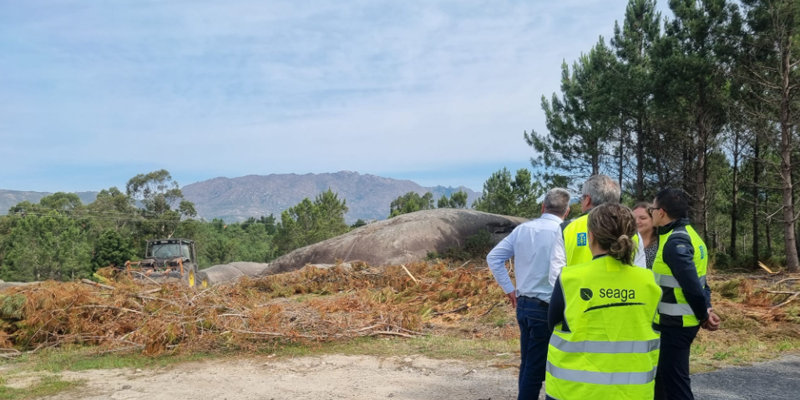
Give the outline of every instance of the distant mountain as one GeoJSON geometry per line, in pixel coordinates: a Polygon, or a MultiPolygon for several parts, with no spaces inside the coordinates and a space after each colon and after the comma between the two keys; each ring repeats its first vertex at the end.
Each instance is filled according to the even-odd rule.
{"type": "MultiPolygon", "coordinates": [[[[32,203],[37,203],[44,197],[53,194],[48,192],[20,191],[0,189],[0,215],[4,215],[7,214],[10,208],[21,202],[28,201],[32,203]]],[[[93,202],[96,198],[98,192],[88,191],[90,192],[76,192],[84,205],[93,202]]]]}
{"type": "MultiPolygon", "coordinates": [[[[199,216],[206,219],[221,218],[228,222],[242,221],[250,217],[273,215],[280,217],[281,212],[295,205],[307,197],[313,200],[318,194],[330,188],[342,198],[346,199],[349,210],[345,221],[352,223],[359,219],[368,220],[382,220],[388,216],[391,202],[399,196],[412,191],[421,194],[431,191],[436,202],[441,196],[464,190],[468,195],[468,206],[481,195],[464,187],[423,187],[409,180],[400,180],[353,172],[343,171],[335,173],[297,175],[293,174],[252,175],[235,178],[217,178],[187,185],[182,188],[185,199],[194,202],[199,216]]],[[[11,207],[23,201],[38,202],[41,198],[53,193],[43,192],[0,190],[0,215],[6,214],[11,207]]],[[[93,202],[99,192],[77,192],[84,205],[93,202]]]]}
{"type": "Polygon", "coordinates": [[[385,219],[388,215],[391,202],[399,196],[412,191],[422,194],[429,191],[433,193],[435,200],[463,189],[468,195],[468,206],[481,195],[464,187],[423,187],[409,180],[400,180],[353,172],[343,171],[335,173],[297,175],[293,174],[252,175],[236,178],[217,178],[188,185],[182,188],[183,193],[187,200],[194,202],[199,215],[207,219],[216,217],[231,222],[264,215],[275,214],[278,218],[281,212],[295,205],[307,197],[313,200],[318,194],[330,188],[342,198],[346,199],[349,210],[346,219],[348,223],[354,223],[357,219],[370,220],[385,219]]]}

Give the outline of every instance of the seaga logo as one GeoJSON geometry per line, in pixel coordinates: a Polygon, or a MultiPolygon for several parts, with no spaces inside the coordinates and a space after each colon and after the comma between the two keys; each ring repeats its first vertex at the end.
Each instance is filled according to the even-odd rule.
{"type": "Polygon", "coordinates": [[[599,294],[599,298],[609,298],[620,299],[623,303],[629,301],[635,299],[635,290],[631,289],[612,289],[600,289],[599,294]]]}

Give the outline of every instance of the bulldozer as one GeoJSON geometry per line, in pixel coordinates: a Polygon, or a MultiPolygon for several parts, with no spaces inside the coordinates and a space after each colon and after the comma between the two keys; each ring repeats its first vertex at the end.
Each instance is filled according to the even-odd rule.
{"type": "Polygon", "coordinates": [[[150,279],[158,282],[173,279],[178,279],[184,282],[190,287],[195,287],[197,282],[198,265],[197,263],[195,242],[187,239],[171,238],[169,239],[156,239],[147,241],[145,255],[141,261],[133,262],[129,261],[125,263],[123,272],[127,273],[135,279],[150,279]]]}

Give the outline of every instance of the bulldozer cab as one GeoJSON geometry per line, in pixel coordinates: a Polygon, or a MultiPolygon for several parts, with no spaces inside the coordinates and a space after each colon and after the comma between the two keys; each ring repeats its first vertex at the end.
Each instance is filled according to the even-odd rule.
{"type": "Polygon", "coordinates": [[[145,258],[159,260],[172,260],[178,258],[182,259],[184,263],[196,263],[195,245],[193,241],[184,239],[159,239],[157,240],[150,240],[147,242],[145,258]]]}
{"type": "Polygon", "coordinates": [[[187,283],[189,287],[195,287],[198,269],[195,242],[187,239],[156,239],[147,241],[144,260],[134,262],[130,261],[125,263],[124,270],[134,277],[144,277],[151,280],[174,278],[182,280],[187,283]]]}

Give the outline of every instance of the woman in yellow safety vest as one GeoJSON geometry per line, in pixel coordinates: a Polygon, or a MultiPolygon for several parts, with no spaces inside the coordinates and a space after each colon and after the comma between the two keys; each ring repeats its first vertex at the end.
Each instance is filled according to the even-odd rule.
{"type": "Polygon", "coordinates": [[[660,336],[652,326],[661,297],[661,288],[656,284],[652,271],[632,266],[636,247],[632,239],[637,233],[636,221],[631,209],[617,204],[605,204],[593,209],[588,216],[588,243],[593,256],[592,260],[582,264],[564,268],[555,285],[549,308],[549,325],[554,331],[549,344],[545,387],[548,399],[564,400],[581,399],[649,400],[654,398],[654,381],[659,354],[660,336]]]}

